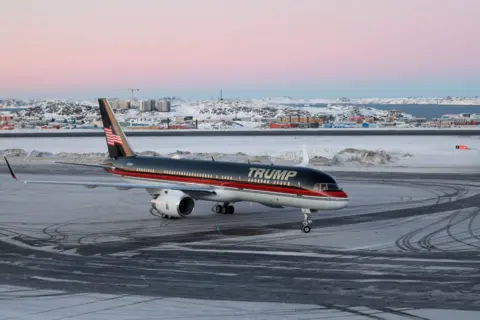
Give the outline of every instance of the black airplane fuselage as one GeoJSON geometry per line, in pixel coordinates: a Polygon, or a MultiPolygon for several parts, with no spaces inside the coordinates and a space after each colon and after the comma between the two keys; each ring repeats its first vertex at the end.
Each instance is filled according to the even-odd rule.
{"type": "Polygon", "coordinates": [[[114,166],[115,170],[107,169],[108,172],[125,178],[147,180],[158,180],[176,183],[186,183],[227,187],[292,194],[325,197],[346,198],[346,194],[338,186],[335,180],[329,175],[319,170],[307,167],[271,165],[251,163],[239,163],[213,160],[175,159],[159,157],[143,156],[136,156],[118,159],[109,159],[105,163],[114,166]]]}

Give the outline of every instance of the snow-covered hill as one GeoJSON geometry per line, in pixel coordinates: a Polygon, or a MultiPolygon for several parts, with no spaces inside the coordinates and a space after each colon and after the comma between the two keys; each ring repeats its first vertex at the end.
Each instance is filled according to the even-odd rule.
{"type": "Polygon", "coordinates": [[[356,99],[352,99],[352,103],[365,104],[427,104],[450,105],[480,105],[480,97],[444,97],[434,98],[412,97],[406,98],[376,98],[356,99]]]}
{"type": "Polygon", "coordinates": [[[448,96],[446,97],[403,97],[381,98],[354,98],[342,97],[334,99],[324,99],[320,98],[310,99],[296,99],[289,97],[278,97],[258,99],[258,101],[262,101],[270,103],[283,104],[343,104],[343,103],[364,105],[365,104],[434,104],[445,105],[480,105],[480,96],[474,97],[452,97],[448,96]]]}
{"type": "Polygon", "coordinates": [[[346,103],[351,104],[358,104],[362,105],[367,104],[426,104],[453,105],[480,105],[480,96],[470,97],[456,97],[449,96],[445,97],[403,97],[381,98],[355,98],[341,97],[334,99],[319,98],[309,99],[295,99],[291,97],[270,97],[253,100],[254,101],[258,101],[277,104],[303,104],[307,105],[312,104],[342,104],[346,103]]]}
{"type": "MultiPolygon", "coordinates": [[[[243,100],[243,103],[259,105],[279,105],[302,104],[337,104],[341,103],[358,104],[430,104],[453,105],[480,105],[480,96],[468,97],[457,97],[453,96],[439,97],[414,97],[368,98],[350,98],[346,97],[332,98],[320,98],[308,99],[283,96],[284,97],[266,97],[257,99],[243,100]]],[[[16,99],[4,100],[0,99],[0,106],[9,107],[22,107],[36,105],[40,103],[63,102],[68,102],[85,105],[91,105],[95,106],[97,104],[96,100],[90,101],[79,100],[77,101],[72,101],[56,99],[44,100],[26,100],[16,99]]],[[[183,100],[179,98],[174,98],[175,103],[195,104],[203,102],[208,104],[208,101],[212,103],[218,100],[183,100]]],[[[242,100],[233,100],[240,103],[242,100]]]]}

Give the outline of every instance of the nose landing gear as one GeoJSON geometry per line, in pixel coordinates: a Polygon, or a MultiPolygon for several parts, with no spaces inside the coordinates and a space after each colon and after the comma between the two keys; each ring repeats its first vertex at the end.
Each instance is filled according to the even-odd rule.
{"type": "Polygon", "coordinates": [[[313,223],[312,218],[312,214],[310,209],[302,209],[302,211],[304,214],[304,220],[302,224],[302,231],[305,233],[309,233],[311,230],[311,226],[313,223]]]}

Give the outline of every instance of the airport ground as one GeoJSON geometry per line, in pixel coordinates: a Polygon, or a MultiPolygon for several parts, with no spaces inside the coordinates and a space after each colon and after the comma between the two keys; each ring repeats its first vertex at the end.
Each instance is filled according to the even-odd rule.
{"type": "MultiPolygon", "coordinates": [[[[400,173],[337,172],[333,174],[351,196],[351,206],[342,210],[317,214],[311,234],[303,234],[300,229],[302,216],[296,209],[275,209],[248,203],[238,203],[235,215],[218,215],[212,212],[210,203],[198,202],[194,213],[184,220],[165,220],[150,213],[149,195],[139,190],[124,191],[61,186],[25,185],[11,180],[3,162],[0,166],[0,223],[2,238],[0,269],[0,319],[65,319],[97,319],[112,317],[116,319],[232,319],[441,319],[475,319],[480,308],[480,174],[400,173]]],[[[22,178],[48,179],[113,180],[99,170],[45,164],[27,172],[24,166],[16,168],[22,178]]]]}

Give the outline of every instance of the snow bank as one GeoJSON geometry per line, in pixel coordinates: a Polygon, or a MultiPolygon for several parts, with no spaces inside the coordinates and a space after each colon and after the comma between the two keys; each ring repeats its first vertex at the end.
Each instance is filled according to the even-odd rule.
{"type": "MultiPolygon", "coordinates": [[[[288,164],[300,162],[302,155],[302,145],[306,145],[312,164],[320,166],[360,166],[365,167],[382,166],[445,167],[478,166],[480,162],[480,138],[475,136],[470,137],[450,136],[380,136],[376,137],[354,136],[345,137],[339,136],[317,137],[313,136],[267,136],[263,137],[253,136],[223,137],[130,137],[129,141],[136,152],[141,155],[164,156],[179,158],[215,159],[229,161],[288,164]],[[460,144],[468,145],[469,150],[459,150],[454,147],[460,144]]],[[[101,137],[90,138],[63,138],[41,139],[30,138],[0,139],[0,154],[19,159],[24,158],[33,160],[64,159],[71,161],[99,161],[106,157],[106,148],[105,139],[101,137]]]]}
{"type": "Polygon", "coordinates": [[[393,157],[388,153],[382,150],[373,151],[371,150],[348,148],[341,151],[334,156],[331,161],[336,165],[343,164],[347,162],[357,163],[363,165],[377,165],[386,164],[393,161],[393,157]]]}
{"type": "MultiPolygon", "coordinates": [[[[232,153],[208,152],[192,152],[177,150],[176,152],[164,154],[149,150],[147,151],[138,152],[139,155],[163,157],[168,157],[176,159],[188,159],[209,160],[214,159],[218,161],[244,162],[270,164],[270,163],[285,164],[293,164],[299,162],[302,158],[300,151],[296,154],[288,153],[281,154],[277,156],[262,154],[247,154],[242,152],[232,153]]],[[[368,150],[362,149],[348,148],[336,153],[332,157],[314,156],[310,158],[310,163],[315,166],[330,166],[357,165],[366,166],[394,164],[396,160],[412,156],[406,155],[391,154],[382,150],[368,150]]],[[[7,149],[5,150],[0,150],[0,155],[5,155],[11,158],[18,158],[29,161],[38,160],[58,160],[82,163],[97,163],[107,158],[108,152],[102,153],[91,152],[83,153],[71,153],[65,152],[55,153],[35,150],[28,152],[22,149],[7,149]]]]}

